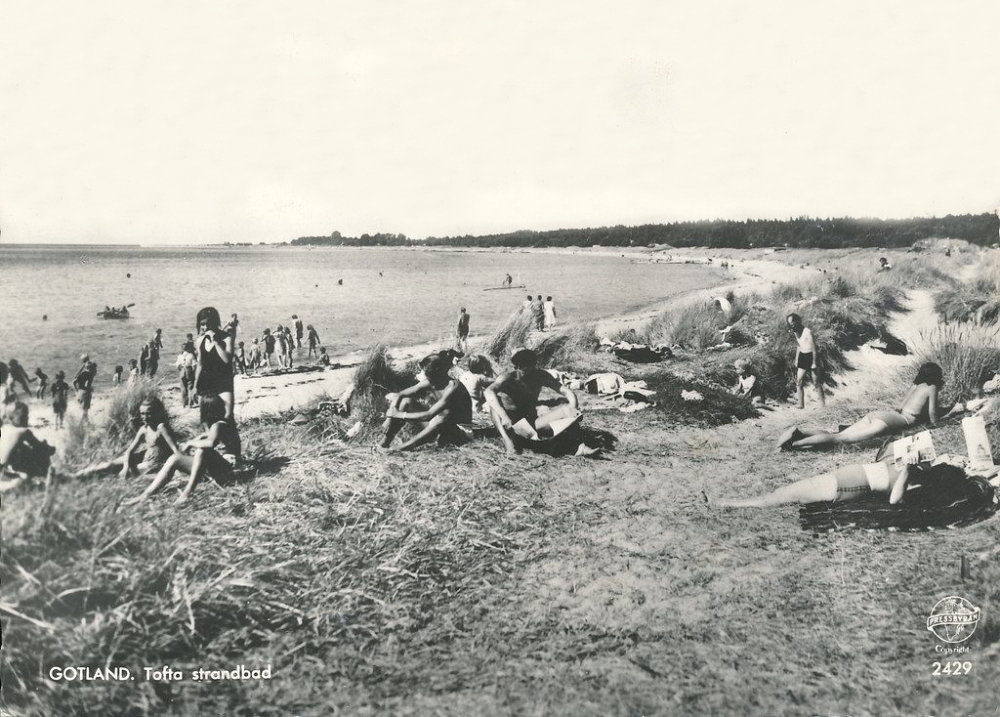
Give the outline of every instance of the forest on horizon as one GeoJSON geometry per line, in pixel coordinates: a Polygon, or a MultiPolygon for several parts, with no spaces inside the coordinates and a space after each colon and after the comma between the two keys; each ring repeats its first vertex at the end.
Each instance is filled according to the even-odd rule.
{"type": "Polygon", "coordinates": [[[347,238],[337,230],[326,236],[304,236],[291,241],[290,245],[347,246],[442,246],[465,247],[577,247],[606,246],[610,247],[664,245],[679,247],[746,248],[779,246],[813,248],[870,247],[907,247],[923,239],[938,238],[959,239],[983,246],[1000,242],[1000,218],[995,212],[926,218],[897,219],[813,218],[803,217],[785,220],[720,220],[538,231],[524,230],[497,234],[432,237],[422,240],[410,239],[403,234],[379,233],[347,238]]]}

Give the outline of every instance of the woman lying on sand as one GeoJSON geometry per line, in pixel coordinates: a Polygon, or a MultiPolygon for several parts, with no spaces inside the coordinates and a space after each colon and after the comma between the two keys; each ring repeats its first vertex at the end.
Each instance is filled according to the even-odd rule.
{"type": "Polygon", "coordinates": [[[126,504],[133,504],[146,499],[164,487],[178,470],[189,473],[190,478],[176,500],[178,504],[186,501],[203,476],[207,474],[218,480],[231,477],[241,463],[241,440],[236,427],[231,419],[226,419],[226,407],[220,396],[210,396],[203,399],[200,405],[201,421],[207,431],[187,442],[182,444],[176,452],[168,458],[163,467],[151,483],[141,495],[126,504]]]}
{"type": "Polygon", "coordinates": [[[952,466],[916,466],[917,456],[910,456],[911,462],[897,469],[890,458],[882,462],[860,465],[849,465],[784,486],[764,495],[746,499],[720,499],[710,502],[714,506],[731,508],[744,507],[769,507],[792,503],[838,502],[854,500],[871,492],[889,493],[889,504],[897,504],[902,498],[906,489],[907,481],[916,476],[940,468],[954,469],[952,466]]]}
{"type": "Polygon", "coordinates": [[[451,379],[449,372],[454,360],[451,356],[442,353],[431,355],[420,362],[424,378],[415,385],[389,396],[389,404],[384,425],[385,434],[380,446],[387,449],[406,422],[416,422],[422,425],[418,434],[398,447],[399,451],[410,450],[437,438],[438,445],[459,445],[472,439],[472,401],[466,388],[460,381],[451,379]]]}
{"type": "MultiPolygon", "coordinates": [[[[898,410],[879,410],[870,412],[854,424],[837,433],[815,429],[792,427],[787,429],[777,441],[778,450],[814,448],[856,443],[877,437],[899,433],[925,419],[933,427],[939,422],[938,393],[944,382],[942,370],[938,364],[929,362],[920,367],[911,387],[898,410]]],[[[970,401],[953,405],[941,418],[945,418],[981,406],[983,401],[970,401]]]]}
{"type": "Polygon", "coordinates": [[[138,418],[141,422],[136,434],[123,455],[106,462],[95,464],[81,470],[70,477],[79,479],[101,473],[117,471],[123,479],[129,476],[158,471],[171,455],[180,452],[170,426],[166,410],[161,400],[154,395],[143,400],[138,409],[138,418]],[[144,444],[144,448],[140,450],[140,444],[144,444]]]}

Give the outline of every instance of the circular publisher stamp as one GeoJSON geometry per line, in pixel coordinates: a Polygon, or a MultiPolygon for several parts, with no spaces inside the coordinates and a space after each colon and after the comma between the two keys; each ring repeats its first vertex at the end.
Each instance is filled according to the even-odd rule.
{"type": "Polygon", "coordinates": [[[941,640],[947,643],[960,643],[966,641],[972,636],[981,617],[981,610],[964,598],[956,596],[949,596],[939,601],[933,608],[927,620],[927,629],[933,633],[941,640]]]}

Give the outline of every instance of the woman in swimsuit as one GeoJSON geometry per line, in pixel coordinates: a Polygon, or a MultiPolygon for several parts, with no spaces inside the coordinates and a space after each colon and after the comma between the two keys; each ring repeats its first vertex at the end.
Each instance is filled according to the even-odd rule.
{"type": "Polygon", "coordinates": [[[800,315],[793,313],[787,316],[786,321],[790,331],[795,335],[797,347],[795,356],[796,376],[796,386],[799,408],[804,408],[805,395],[804,382],[807,375],[814,386],[821,406],[825,406],[825,396],[821,382],[817,378],[817,351],[811,330],[804,326],[800,315]]]}
{"type": "Polygon", "coordinates": [[[172,454],[179,452],[174,435],[169,425],[168,415],[162,401],[154,395],[142,401],[138,408],[137,418],[141,422],[135,436],[127,448],[123,455],[106,462],[92,465],[73,474],[72,478],[84,478],[95,474],[116,471],[124,478],[134,475],[158,471],[172,454]],[[144,448],[140,451],[140,444],[144,444],[144,448]]]}
{"type": "MultiPolygon", "coordinates": [[[[942,369],[937,363],[927,362],[920,367],[912,385],[898,410],[878,410],[870,412],[854,424],[836,433],[822,430],[793,427],[786,430],[778,440],[778,450],[814,448],[856,443],[888,434],[898,433],[917,424],[924,415],[931,426],[935,426],[939,420],[938,393],[944,382],[942,369]]],[[[955,404],[944,417],[965,411],[973,407],[966,404],[955,404]]]]}
{"type": "Polygon", "coordinates": [[[211,396],[201,402],[201,422],[207,430],[195,438],[181,445],[179,449],[169,457],[161,470],[142,494],[127,504],[133,504],[144,500],[163,488],[178,470],[189,473],[189,480],[177,498],[177,504],[185,502],[203,476],[207,474],[218,480],[229,478],[241,464],[241,440],[234,422],[225,417],[225,405],[219,396],[211,396]]]}
{"type": "Polygon", "coordinates": [[[196,320],[199,334],[196,344],[197,364],[195,378],[195,388],[200,397],[217,396],[222,399],[225,406],[225,417],[232,420],[234,401],[233,352],[233,336],[220,328],[221,318],[215,307],[207,307],[198,312],[196,320]]]}
{"type": "Polygon", "coordinates": [[[894,464],[891,457],[882,462],[870,464],[844,466],[833,471],[797,481],[766,494],[746,499],[719,499],[711,502],[713,506],[734,508],[739,507],[769,507],[793,503],[838,502],[854,500],[870,493],[889,493],[889,504],[896,504],[902,499],[908,480],[920,471],[931,469],[916,467],[917,455],[909,458],[909,462],[898,469],[894,464]]]}

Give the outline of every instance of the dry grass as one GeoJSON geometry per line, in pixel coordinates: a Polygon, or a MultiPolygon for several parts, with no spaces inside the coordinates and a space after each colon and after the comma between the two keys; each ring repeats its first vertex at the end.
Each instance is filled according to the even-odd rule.
{"type": "Polygon", "coordinates": [[[512,351],[517,348],[526,346],[530,335],[535,326],[534,319],[530,312],[524,311],[518,311],[511,315],[503,324],[499,326],[478,351],[487,355],[498,363],[506,363],[512,351]]]}
{"type": "Polygon", "coordinates": [[[922,345],[919,350],[919,361],[934,361],[942,367],[945,378],[943,404],[979,396],[983,384],[996,372],[1000,372],[1000,327],[948,324],[929,330],[920,337],[922,345]]]}

